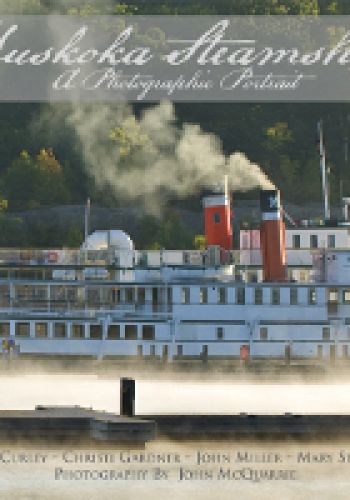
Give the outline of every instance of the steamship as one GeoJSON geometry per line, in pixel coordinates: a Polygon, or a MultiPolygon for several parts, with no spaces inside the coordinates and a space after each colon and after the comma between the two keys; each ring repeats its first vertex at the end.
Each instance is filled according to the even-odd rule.
{"type": "Polygon", "coordinates": [[[311,227],[306,225],[286,230],[279,190],[261,191],[261,216],[260,230],[241,230],[241,249],[233,250],[232,244],[231,200],[226,190],[203,198],[207,250],[176,251],[172,250],[146,251],[136,250],[130,237],[121,230],[97,231],[87,236],[81,248],[74,250],[0,250],[0,335],[4,357],[11,355],[22,357],[75,357],[101,359],[112,358],[158,359],[168,362],[175,360],[245,359],[320,360],[346,359],[350,357],[350,226],[347,220],[347,199],[344,222],[336,227],[311,227]]]}

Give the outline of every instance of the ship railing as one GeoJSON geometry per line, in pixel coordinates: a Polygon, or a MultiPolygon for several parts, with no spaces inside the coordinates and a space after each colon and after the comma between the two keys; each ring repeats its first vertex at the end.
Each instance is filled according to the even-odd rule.
{"type": "MultiPolygon", "coordinates": [[[[108,309],[104,310],[98,309],[78,309],[74,311],[74,318],[79,319],[89,319],[109,323],[121,319],[138,320],[141,318],[153,319],[160,318],[164,319],[169,317],[169,314],[165,311],[136,311],[132,309],[117,310],[113,309],[108,309]]],[[[22,308],[16,308],[10,309],[0,308],[0,317],[2,321],[7,318],[5,316],[15,314],[17,320],[33,318],[34,319],[65,319],[71,319],[72,315],[72,311],[66,310],[56,310],[52,311],[48,310],[43,311],[41,310],[22,308]]]]}
{"type": "Polygon", "coordinates": [[[90,266],[88,265],[103,266],[112,265],[116,263],[116,252],[111,250],[88,251],[77,249],[49,249],[45,250],[31,249],[6,249],[2,248],[0,251],[0,264],[13,265],[26,265],[67,266],[83,265],[90,266]]]}
{"type": "Polygon", "coordinates": [[[104,250],[62,249],[22,249],[4,248],[0,249],[0,265],[25,266],[51,266],[59,269],[65,266],[81,266],[94,267],[114,266],[117,268],[130,268],[134,267],[145,268],[157,268],[169,266],[212,267],[228,264],[235,264],[240,262],[240,251],[230,251],[220,250],[219,247],[211,247],[206,250],[150,250],[140,251],[136,250],[130,251],[112,249],[104,250]]]}
{"type": "Polygon", "coordinates": [[[223,250],[218,247],[211,247],[205,250],[155,250],[135,251],[135,265],[141,268],[179,267],[203,268],[214,267],[222,265],[226,265],[239,263],[240,253],[239,251],[229,251],[223,250]]]}
{"type": "Polygon", "coordinates": [[[19,309],[35,311],[46,311],[50,312],[59,311],[67,311],[67,312],[79,310],[105,311],[109,310],[121,312],[133,312],[146,313],[151,311],[158,312],[164,312],[169,311],[172,307],[165,305],[158,305],[146,304],[142,305],[122,303],[117,304],[110,302],[87,302],[81,301],[49,300],[37,300],[30,299],[26,300],[14,300],[6,304],[2,304],[3,309],[8,309],[15,310],[19,309]]]}

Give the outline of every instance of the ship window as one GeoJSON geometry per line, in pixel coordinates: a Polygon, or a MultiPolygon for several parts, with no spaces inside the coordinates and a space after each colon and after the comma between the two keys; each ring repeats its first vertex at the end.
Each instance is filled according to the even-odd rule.
{"type": "Polygon", "coordinates": [[[84,325],[78,324],[73,324],[72,327],[72,338],[76,339],[80,339],[85,337],[84,330],[84,325]]]}
{"type": "Polygon", "coordinates": [[[100,325],[90,325],[90,339],[101,339],[102,337],[102,326],[100,325]]]}
{"type": "Polygon", "coordinates": [[[215,224],[219,224],[220,222],[220,213],[216,212],[213,215],[213,221],[215,224]]]}
{"type": "Polygon", "coordinates": [[[257,305],[262,305],[263,303],[263,289],[261,288],[255,288],[254,301],[256,306],[257,305]]]}
{"type": "Polygon", "coordinates": [[[327,239],[328,241],[328,248],[335,248],[335,235],[329,234],[327,239]]]}
{"type": "Polygon", "coordinates": [[[100,296],[99,289],[89,287],[86,292],[86,296],[87,300],[89,306],[99,305],[100,303],[100,296]]]}
{"type": "Polygon", "coordinates": [[[203,287],[201,287],[200,290],[200,304],[207,304],[208,300],[208,293],[207,288],[203,287]]]}
{"type": "Polygon", "coordinates": [[[54,326],[54,337],[57,338],[65,338],[66,334],[66,325],[63,323],[55,323],[54,326]]]}
{"type": "Polygon", "coordinates": [[[308,304],[311,305],[315,305],[316,303],[316,292],[315,288],[309,288],[308,293],[308,304]]]}
{"type": "Polygon", "coordinates": [[[66,295],[67,301],[71,302],[75,302],[77,299],[77,291],[75,287],[73,288],[66,288],[66,295]]]}
{"type": "Polygon", "coordinates": [[[239,305],[244,305],[245,303],[245,289],[242,287],[238,287],[236,290],[236,303],[239,305]]]}
{"type": "Polygon", "coordinates": [[[226,304],[226,289],[222,287],[221,287],[219,288],[218,289],[218,303],[221,304],[226,304]]]}
{"type": "Polygon", "coordinates": [[[217,327],[216,332],[217,339],[219,339],[219,340],[224,338],[224,328],[222,327],[217,327]]]}
{"type": "Polygon", "coordinates": [[[120,301],[120,288],[112,288],[112,301],[116,304],[118,304],[120,301]]]}
{"type": "Polygon", "coordinates": [[[144,305],[145,303],[145,288],[138,288],[137,291],[137,303],[140,305],[144,305]]]}
{"type": "Polygon", "coordinates": [[[154,356],[152,357],[156,356],[156,347],[155,345],[151,345],[150,348],[150,356],[154,356]]]}
{"type": "Polygon", "coordinates": [[[9,336],[10,334],[10,323],[0,323],[0,336],[9,336]]]}
{"type": "Polygon", "coordinates": [[[292,236],[292,245],[294,249],[300,249],[300,235],[296,234],[292,236]]]}
{"type": "Polygon", "coordinates": [[[266,327],[261,327],[260,330],[260,340],[264,341],[268,340],[268,328],[266,327]]]}
{"type": "Polygon", "coordinates": [[[44,338],[48,336],[48,327],[47,323],[36,323],[35,326],[35,337],[37,337],[44,338]]]}
{"type": "Polygon", "coordinates": [[[173,299],[172,298],[173,296],[172,292],[172,288],[169,287],[167,290],[167,295],[168,307],[170,308],[172,304],[173,299]]]}
{"type": "Polygon", "coordinates": [[[28,323],[17,323],[16,326],[16,336],[21,337],[28,337],[30,334],[30,324],[28,323]]]}
{"type": "Polygon", "coordinates": [[[142,328],[142,339],[147,341],[154,340],[155,338],[155,326],[153,325],[143,325],[142,328]]]}
{"type": "Polygon", "coordinates": [[[338,290],[336,289],[329,289],[328,294],[328,302],[331,303],[335,304],[338,303],[338,290]]]}
{"type": "Polygon", "coordinates": [[[350,304],[350,290],[343,290],[343,300],[344,304],[350,304]]]}
{"type": "Polygon", "coordinates": [[[181,357],[182,355],[183,357],[183,346],[181,345],[177,345],[177,356],[181,357]]]}
{"type": "Polygon", "coordinates": [[[296,288],[291,288],[290,291],[290,305],[297,305],[298,303],[298,289],[296,288]]]}
{"type": "Polygon", "coordinates": [[[271,304],[274,305],[279,305],[280,303],[280,289],[278,288],[273,288],[271,291],[271,304]]]}
{"type": "Polygon", "coordinates": [[[190,288],[186,287],[183,287],[181,293],[181,303],[184,304],[189,304],[190,302],[190,288]]]}
{"type": "Polygon", "coordinates": [[[108,339],[115,340],[120,339],[120,325],[109,325],[108,330],[108,339]]]}
{"type": "Polygon", "coordinates": [[[303,282],[307,281],[307,272],[302,270],[301,270],[299,274],[299,279],[302,283],[303,282]]]}
{"type": "Polygon", "coordinates": [[[132,288],[126,288],[125,291],[125,297],[126,303],[130,304],[134,302],[134,289],[132,288]]]}
{"type": "Polygon", "coordinates": [[[137,339],[137,325],[125,325],[125,339],[128,340],[132,340],[137,339]]]}
{"type": "Polygon", "coordinates": [[[329,341],[330,339],[330,328],[328,327],[324,327],[322,330],[322,339],[325,341],[329,341]]]}
{"type": "Polygon", "coordinates": [[[310,235],[310,248],[318,248],[318,236],[316,235],[310,235]]]}

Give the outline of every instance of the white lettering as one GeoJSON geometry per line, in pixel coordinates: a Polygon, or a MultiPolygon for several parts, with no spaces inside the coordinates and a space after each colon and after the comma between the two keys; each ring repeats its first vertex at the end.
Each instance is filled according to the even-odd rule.
{"type": "Polygon", "coordinates": [[[208,44],[209,44],[208,48],[202,53],[198,59],[197,63],[203,65],[207,63],[206,57],[210,51],[220,42],[223,37],[226,30],[229,24],[229,20],[222,20],[217,23],[206,32],[197,39],[193,44],[187,48],[182,50],[175,50],[168,54],[165,58],[168,63],[172,65],[179,65],[190,60],[194,54],[198,51],[199,48],[208,44]]]}
{"type": "Polygon", "coordinates": [[[52,86],[55,90],[71,90],[75,88],[75,85],[73,85],[73,80],[79,75],[81,70],[78,68],[79,69],[71,70],[67,70],[57,78],[54,82],[52,86]]]}
{"type": "Polygon", "coordinates": [[[60,63],[67,65],[71,65],[76,63],[75,59],[71,59],[72,54],[76,54],[80,50],[76,46],[85,36],[88,30],[87,26],[84,26],[77,31],[63,48],[57,52],[52,62],[55,64],[60,63]]]}

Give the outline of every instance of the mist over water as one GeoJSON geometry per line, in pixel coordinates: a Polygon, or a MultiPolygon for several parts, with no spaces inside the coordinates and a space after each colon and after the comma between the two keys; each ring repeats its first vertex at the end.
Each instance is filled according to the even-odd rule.
{"type": "MultiPolygon", "coordinates": [[[[132,375],[136,380],[136,412],[140,414],[165,413],[238,413],[242,412],[253,413],[350,413],[350,381],[344,380],[337,382],[313,383],[294,382],[264,383],[237,381],[229,381],[223,377],[214,381],[202,380],[176,380],[176,378],[158,379],[154,376],[136,373],[132,375]]],[[[0,409],[33,409],[37,404],[46,405],[78,405],[104,411],[119,413],[119,375],[105,377],[92,374],[63,373],[24,374],[6,373],[0,375],[0,409]]]]}
{"type": "Polygon", "coordinates": [[[77,374],[75,375],[62,373],[58,375],[48,374],[0,375],[0,409],[22,410],[29,409],[34,409],[35,405],[60,406],[72,406],[76,405],[102,411],[119,412],[119,380],[101,379],[94,375],[90,375],[86,374],[82,375],[77,374]]]}
{"type": "MultiPolygon", "coordinates": [[[[298,441],[245,441],[235,440],[213,441],[183,441],[157,440],[146,444],[144,449],[112,447],[94,449],[94,445],[62,445],[0,444],[0,455],[17,457],[24,454],[45,453],[49,458],[47,463],[0,463],[0,498],[14,500],[81,499],[101,500],[115,498],[123,500],[161,498],[187,500],[231,500],[237,498],[244,500],[276,500],[313,499],[317,496],[323,499],[349,499],[349,463],[339,461],[340,453],[350,454],[350,439],[345,440],[316,442],[298,441]],[[155,481],[151,476],[144,480],[56,480],[55,471],[59,468],[70,470],[131,470],[148,469],[151,475],[158,464],[134,462],[99,463],[71,462],[65,463],[62,458],[67,451],[70,456],[99,453],[115,455],[118,459],[121,452],[137,457],[141,454],[179,454],[182,464],[168,464],[162,467],[169,473],[167,481],[155,481]],[[224,464],[224,469],[240,469],[260,471],[266,469],[295,469],[295,480],[217,480],[216,474],[221,465],[219,457],[225,454],[231,456],[231,464],[224,464]],[[300,452],[317,456],[330,455],[333,463],[299,463],[297,457],[300,452]],[[284,463],[262,463],[260,457],[269,453],[282,455],[284,463]],[[239,464],[235,458],[238,452],[255,456],[255,462],[239,464]],[[199,470],[213,470],[213,480],[198,479],[194,476],[199,470]],[[179,477],[180,466],[186,470],[187,480],[179,477]],[[197,464],[198,454],[204,457],[202,465],[197,464]]],[[[350,382],[345,379],[338,382],[324,380],[322,384],[302,382],[259,383],[255,381],[230,380],[214,372],[212,379],[199,379],[188,374],[186,381],[167,374],[158,379],[152,373],[138,372],[126,374],[136,379],[136,413],[221,413],[252,412],[256,413],[311,412],[350,412],[350,382]]],[[[106,376],[88,373],[22,373],[10,372],[0,374],[0,409],[33,409],[36,404],[57,405],[79,405],[107,411],[118,412],[119,402],[119,373],[106,376]]]]}
{"type": "Polygon", "coordinates": [[[138,400],[137,407],[140,413],[219,413],[238,413],[242,412],[251,413],[283,413],[287,412],[298,413],[350,413],[350,383],[320,384],[283,384],[234,383],[222,382],[210,383],[206,382],[198,383],[141,381],[138,385],[138,400]]]}

